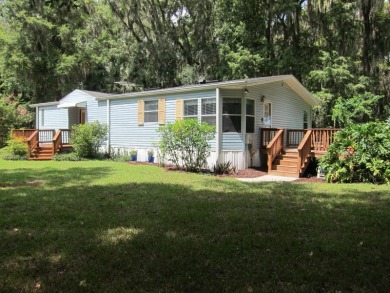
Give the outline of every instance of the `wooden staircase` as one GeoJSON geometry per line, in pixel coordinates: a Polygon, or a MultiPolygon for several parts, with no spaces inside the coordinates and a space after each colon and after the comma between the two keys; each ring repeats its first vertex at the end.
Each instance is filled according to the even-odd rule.
{"type": "Polygon", "coordinates": [[[53,130],[33,130],[33,131],[26,140],[28,147],[28,156],[29,160],[52,160],[54,155],[59,153],[65,149],[73,149],[69,142],[71,131],[67,129],[61,129],[56,132],[53,130]]]}
{"type": "Polygon", "coordinates": [[[53,150],[51,145],[44,145],[37,147],[32,151],[31,156],[29,159],[32,160],[52,160],[53,158],[53,150]]]}
{"type": "MultiPolygon", "coordinates": [[[[284,149],[277,157],[273,162],[271,168],[269,172],[270,175],[282,176],[289,177],[298,178],[303,175],[303,168],[297,168],[298,164],[298,149],[288,148],[290,149],[284,149]]],[[[306,163],[308,162],[308,158],[306,158],[306,163]]]]}
{"type": "Polygon", "coordinates": [[[268,173],[272,175],[291,177],[298,178],[303,175],[310,162],[311,152],[311,144],[312,130],[309,130],[304,133],[304,135],[297,148],[284,148],[284,129],[280,129],[275,132],[274,136],[267,146],[267,157],[268,173]]]}

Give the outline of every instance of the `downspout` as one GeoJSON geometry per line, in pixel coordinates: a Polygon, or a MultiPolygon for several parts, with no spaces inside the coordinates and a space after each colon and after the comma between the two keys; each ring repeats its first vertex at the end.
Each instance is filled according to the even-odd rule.
{"type": "Polygon", "coordinates": [[[242,148],[243,153],[243,157],[244,161],[243,162],[245,170],[247,167],[248,169],[247,154],[247,150],[246,131],[246,94],[244,90],[243,89],[242,93],[241,116],[241,130],[243,145],[243,150],[242,148]]]}
{"type": "Polygon", "coordinates": [[[111,100],[107,99],[107,125],[108,129],[107,142],[107,151],[110,155],[110,101],[111,100]]]}
{"type": "Polygon", "coordinates": [[[221,161],[220,160],[221,148],[221,119],[222,121],[221,112],[221,102],[220,89],[218,88],[216,88],[216,152],[217,162],[221,161]]]}

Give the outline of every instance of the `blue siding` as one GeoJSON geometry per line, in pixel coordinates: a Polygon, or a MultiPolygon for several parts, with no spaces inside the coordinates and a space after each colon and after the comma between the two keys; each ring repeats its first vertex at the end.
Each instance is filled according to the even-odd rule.
{"type": "Polygon", "coordinates": [[[84,92],[79,90],[75,90],[63,98],[60,102],[61,104],[65,103],[82,102],[87,102],[86,117],[86,122],[99,121],[100,121],[101,117],[100,118],[101,113],[99,113],[98,108],[98,103],[96,100],[96,98],[84,92]]]}
{"type": "Polygon", "coordinates": [[[244,144],[241,133],[223,133],[222,136],[222,151],[242,151],[243,149],[243,144],[244,144]]]}
{"type": "Polygon", "coordinates": [[[39,109],[38,116],[39,114],[38,121],[39,129],[64,129],[68,128],[68,113],[67,109],[60,109],[56,107],[58,106],[40,106],[39,109]],[[41,117],[42,113],[42,109],[44,112],[44,120],[42,124],[42,119],[41,117]]]}
{"type": "Polygon", "coordinates": [[[107,124],[107,101],[105,100],[103,101],[98,101],[97,104],[96,112],[96,116],[91,115],[90,120],[91,121],[97,121],[101,123],[107,124]]]}
{"type": "MultiPolygon", "coordinates": [[[[142,126],[138,126],[138,98],[124,98],[126,99],[110,100],[110,143],[112,147],[143,148],[152,148],[154,143],[159,140],[159,135],[156,131],[159,126],[157,122],[153,123],[146,123],[142,126]]],[[[160,98],[165,98],[166,104],[166,123],[174,122],[176,118],[176,99],[188,99],[208,97],[215,97],[215,90],[210,90],[208,91],[200,91],[191,93],[170,95],[165,96],[145,97],[139,98],[145,101],[156,100],[160,98]]],[[[215,139],[210,142],[213,151],[215,148],[215,139]]]]}

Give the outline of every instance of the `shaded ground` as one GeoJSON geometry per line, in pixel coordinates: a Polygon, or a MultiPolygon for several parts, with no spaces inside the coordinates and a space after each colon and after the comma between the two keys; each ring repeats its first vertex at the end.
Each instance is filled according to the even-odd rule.
{"type": "Polygon", "coordinates": [[[387,292],[390,281],[389,267],[390,259],[390,192],[388,187],[365,184],[270,183],[246,184],[233,179],[178,172],[168,172],[158,167],[109,162],[5,162],[0,160],[0,249],[0,292],[244,292],[387,292]],[[25,183],[41,180],[41,185],[31,186],[25,183]]]}

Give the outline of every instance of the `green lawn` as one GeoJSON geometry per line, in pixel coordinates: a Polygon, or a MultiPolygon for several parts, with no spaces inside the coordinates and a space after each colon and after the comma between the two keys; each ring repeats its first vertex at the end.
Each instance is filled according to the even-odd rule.
{"type": "Polygon", "coordinates": [[[352,291],[364,292],[388,291],[390,282],[390,186],[287,183],[244,184],[233,179],[165,171],[158,167],[99,161],[77,162],[13,162],[0,160],[0,292],[38,291],[61,292],[233,292],[296,291],[339,292],[352,291]]]}

